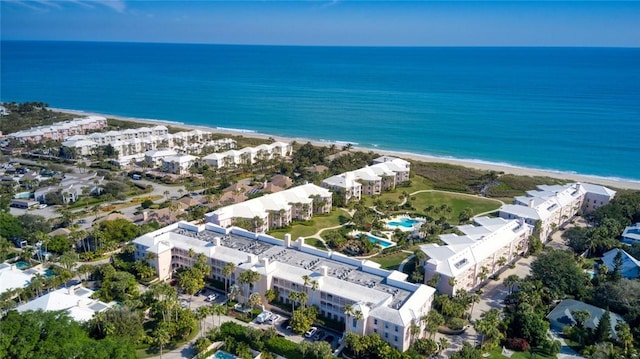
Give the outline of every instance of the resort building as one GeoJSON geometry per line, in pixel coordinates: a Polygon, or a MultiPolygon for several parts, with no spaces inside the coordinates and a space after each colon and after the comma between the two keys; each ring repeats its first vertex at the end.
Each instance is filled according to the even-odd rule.
{"type": "Polygon", "coordinates": [[[632,245],[636,243],[640,243],[640,223],[636,223],[636,224],[626,227],[622,234],[621,239],[622,242],[629,245],[632,245]]]}
{"type": "Polygon", "coordinates": [[[149,166],[154,167],[163,167],[163,161],[167,158],[176,156],[179,154],[175,151],[167,148],[161,148],[163,149],[149,150],[144,153],[145,157],[145,161],[149,166]]]}
{"type": "Polygon", "coordinates": [[[91,298],[95,291],[79,286],[74,287],[57,289],[20,306],[15,309],[19,312],[43,310],[41,311],[66,311],[73,320],[80,322],[86,322],[93,318],[95,314],[106,310],[112,306],[112,303],[107,303],[91,298]]]}
{"type": "Polygon", "coordinates": [[[87,135],[77,135],[68,137],[61,145],[67,149],[72,149],[75,155],[87,156],[93,154],[99,147],[111,145],[116,152],[119,162],[128,165],[132,159],[137,159],[137,157],[128,157],[144,153],[148,151],[166,148],[179,152],[198,154],[203,151],[212,152],[236,148],[236,142],[230,138],[214,139],[214,133],[197,130],[186,131],[170,134],[166,126],[159,125],[151,127],[143,127],[118,131],[98,132],[87,135]],[[119,160],[125,156],[129,160],[119,160]]]}
{"type": "Polygon", "coordinates": [[[250,165],[260,161],[268,160],[287,157],[291,155],[293,150],[290,144],[282,142],[274,142],[270,144],[263,144],[256,147],[246,147],[239,150],[232,150],[224,152],[211,154],[202,158],[208,165],[217,169],[226,168],[232,168],[244,165],[250,165]]]}
{"type": "Polygon", "coordinates": [[[199,161],[199,157],[191,155],[185,154],[177,154],[179,155],[168,156],[162,159],[162,165],[163,171],[175,174],[183,174],[189,171],[190,168],[195,165],[199,161]]]}
{"type": "Polygon", "coordinates": [[[499,211],[499,216],[506,219],[523,219],[527,223],[533,226],[543,242],[547,241],[550,233],[567,222],[578,213],[583,206],[587,198],[595,198],[598,203],[607,203],[615,196],[615,192],[603,186],[590,184],[586,186],[580,183],[575,183],[564,185],[539,185],[536,190],[527,191],[525,196],[515,197],[514,204],[502,206],[499,211]],[[607,192],[607,199],[603,198],[607,192]]]}
{"type": "Polygon", "coordinates": [[[424,267],[425,275],[425,283],[435,276],[439,278],[437,288],[439,292],[452,295],[459,289],[468,291],[477,287],[494,274],[528,250],[528,240],[533,228],[522,220],[506,220],[502,218],[479,217],[474,219],[474,224],[456,227],[465,235],[449,234],[440,235],[440,239],[447,245],[429,244],[421,245],[420,250],[426,255],[426,259],[418,264],[424,267]]]}
{"type": "Polygon", "coordinates": [[[600,185],[596,185],[588,183],[583,183],[582,185],[586,192],[584,200],[582,207],[584,211],[588,213],[594,211],[598,208],[609,203],[615,196],[616,192],[606,187],[600,185]]]}
{"type": "Polygon", "coordinates": [[[49,125],[30,128],[31,129],[15,132],[8,136],[22,142],[29,142],[33,143],[44,142],[49,140],[56,141],[63,141],[69,137],[76,135],[83,135],[89,132],[101,130],[106,126],[107,122],[105,117],[97,116],[90,116],[83,118],[77,118],[70,121],[60,122],[49,125]]]}
{"type": "Polygon", "coordinates": [[[322,186],[343,195],[347,203],[353,200],[360,200],[362,194],[367,195],[377,195],[385,191],[394,189],[399,184],[409,180],[410,170],[410,163],[402,159],[388,156],[383,156],[374,160],[372,165],[356,170],[347,172],[327,178],[322,182],[322,186]]]}
{"type": "Polygon", "coordinates": [[[362,189],[362,185],[360,182],[356,181],[353,172],[347,172],[342,174],[333,176],[323,180],[322,185],[324,187],[330,189],[330,190],[339,194],[345,198],[345,203],[349,203],[352,201],[358,201],[361,199],[362,189]]]}
{"type": "Polygon", "coordinates": [[[239,203],[227,206],[216,210],[205,215],[206,222],[226,227],[234,226],[237,220],[242,219],[250,222],[252,232],[265,232],[272,229],[288,226],[294,220],[309,220],[315,214],[330,213],[332,204],[332,197],[331,192],[324,188],[311,184],[306,184],[239,203]]]}
{"type": "Polygon", "coordinates": [[[264,234],[257,234],[236,227],[226,228],[209,223],[202,225],[195,225],[185,222],[179,222],[134,239],[135,257],[140,260],[149,260],[161,280],[169,279],[175,269],[193,265],[196,259],[189,256],[189,251],[204,255],[211,269],[210,278],[219,281],[230,280],[232,290],[239,289],[242,293],[237,299],[245,304],[250,294],[257,293],[264,297],[266,290],[274,289],[280,302],[289,303],[289,292],[306,292],[308,305],[315,305],[322,317],[346,323],[346,330],[364,334],[376,333],[393,347],[403,351],[409,348],[411,336],[410,329],[413,323],[422,326],[421,318],[430,310],[435,290],[425,285],[406,282],[407,274],[381,269],[379,264],[370,261],[351,258],[336,252],[326,252],[305,244],[303,237],[293,242],[288,234],[283,241],[264,234]],[[258,281],[254,283],[239,283],[240,273],[251,270],[260,274],[258,281]],[[234,263],[235,270],[228,279],[223,276],[222,268],[228,263],[234,263]],[[347,306],[351,306],[351,313],[344,313],[347,306]]]}

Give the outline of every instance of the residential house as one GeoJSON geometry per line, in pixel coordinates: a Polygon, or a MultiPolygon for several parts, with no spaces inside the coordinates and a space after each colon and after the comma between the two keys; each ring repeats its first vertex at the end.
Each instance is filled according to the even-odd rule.
{"type": "Polygon", "coordinates": [[[632,245],[636,243],[640,243],[640,223],[636,223],[636,224],[626,227],[622,234],[621,239],[622,242],[629,245],[632,245]]]}
{"type": "Polygon", "coordinates": [[[94,294],[93,290],[79,286],[75,286],[68,288],[60,288],[17,307],[16,310],[19,312],[43,310],[41,311],[66,311],[73,320],[80,322],[86,322],[92,319],[96,313],[102,312],[112,307],[114,303],[106,303],[90,297],[94,294]]]}
{"type": "Polygon", "coordinates": [[[601,259],[603,265],[607,267],[608,272],[613,272],[616,268],[616,263],[615,259],[619,252],[620,253],[622,262],[621,268],[617,269],[621,272],[620,273],[623,278],[632,279],[640,277],[640,262],[635,258],[625,251],[621,249],[615,248],[605,253],[601,259]]]}
{"type": "Polygon", "coordinates": [[[197,164],[199,157],[191,155],[185,154],[179,154],[177,155],[164,157],[162,160],[163,171],[175,174],[183,174],[188,172],[191,167],[197,164]]]}
{"type": "MultiPolygon", "coordinates": [[[[579,311],[587,311],[591,317],[583,324],[587,328],[593,330],[597,327],[599,322],[605,311],[604,309],[579,301],[572,299],[565,299],[556,306],[546,317],[549,321],[552,329],[557,331],[562,332],[565,327],[570,326],[575,326],[577,323],[572,313],[579,311]]],[[[610,312],[611,330],[611,337],[615,339],[617,336],[615,328],[617,324],[625,321],[620,315],[612,312],[610,312]]]]}

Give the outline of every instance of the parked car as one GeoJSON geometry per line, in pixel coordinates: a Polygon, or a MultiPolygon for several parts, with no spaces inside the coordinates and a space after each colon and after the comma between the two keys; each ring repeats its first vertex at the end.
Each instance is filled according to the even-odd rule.
{"type": "Polygon", "coordinates": [[[208,295],[205,299],[205,301],[211,302],[215,301],[216,297],[217,298],[216,294],[212,294],[208,295]]]}
{"type": "Polygon", "coordinates": [[[274,314],[272,314],[267,320],[267,321],[269,324],[273,324],[277,322],[280,318],[280,315],[274,314]]]}
{"type": "Polygon", "coordinates": [[[313,341],[314,340],[318,341],[323,339],[326,335],[325,331],[319,329],[313,337],[313,341]]]}
{"type": "Polygon", "coordinates": [[[43,209],[47,207],[47,204],[40,204],[39,206],[38,204],[38,209],[43,209]]]}
{"type": "Polygon", "coordinates": [[[263,311],[263,312],[259,314],[256,318],[256,322],[259,323],[263,323],[269,320],[272,315],[272,313],[268,311],[263,311]]]}
{"type": "Polygon", "coordinates": [[[319,329],[315,327],[311,327],[305,334],[304,336],[307,338],[311,338],[315,335],[318,330],[319,329]]]}

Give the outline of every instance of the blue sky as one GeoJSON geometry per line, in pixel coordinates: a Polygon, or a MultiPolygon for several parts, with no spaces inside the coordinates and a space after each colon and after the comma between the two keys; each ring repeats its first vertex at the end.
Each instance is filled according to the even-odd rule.
{"type": "Polygon", "coordinates": [[[494,2],[478,1],[357,1],[353,0],[321,1],[191,1],[51,0],[28,1],[16,0],[0,0],[2,39],[19,40],[53,40],[166,42],[237,44],[418,46],[597,46],[640,47],[640,1],[498,1],[494,2]]]}

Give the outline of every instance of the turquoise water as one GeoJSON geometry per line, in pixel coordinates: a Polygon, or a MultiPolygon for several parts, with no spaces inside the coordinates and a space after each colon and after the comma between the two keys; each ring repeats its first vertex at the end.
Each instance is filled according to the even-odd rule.
{"type": "Polygon", "coordinates": [[[30,264],[26,262],[22,261],[18,261],[20,262],[16,262],[16,268],[21,270],[26,269],[30,267],[30,264]]]}
{"type": "Polygon", "coordinates": [[[342,143],[347,142],[363,147],[610,177],[640,180],[640,166],[635,166],[640,148],[640,48],[432,48],[227,46],[217,45],[2,41],[0,100],[5,101],[39,100],[56,107],[151,119],[169,120],[199,125],[250,130],[268,134],[342,143]]]}
{"type": "Polygon", "coordinates": [[[55,275],[54,271],[50,269],[46,269],[44,272],[44,275],[47,277],[51,277],[55,276],[55,275]]]}
{"type": "Polygon", "coordinates": [[[391,227],[398,227],[411,228],[420,221],[413,219],[405,217],[395,221],[391,221],[387,224],[391,227]]]}
{"type": "Polygon", "coordinates": [[[215,359],[237,359],[237,357],[231,354],[224,351],[218,351],[214,353],[214,355],[210,358],[215,359]]]}
{"type": "Polygon", "coordinates": [[[371,243],[378,245],[383,248],[386,248],[392,246],[394,243],[381,238],[370,235],[367,235],[371,243]]]}

